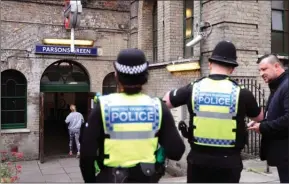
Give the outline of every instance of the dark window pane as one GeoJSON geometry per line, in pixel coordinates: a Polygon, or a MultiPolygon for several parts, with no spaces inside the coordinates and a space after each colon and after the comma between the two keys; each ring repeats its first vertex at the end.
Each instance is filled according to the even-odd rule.
{"type": "Polygon", "coordinates": [[[193,17],[194,1],[193,0],[185,0],[185,12],[186,18],[191,17],[193,17]]]}
{"type": "MultiPolygon", "coordinates": [[[[193,54],[192,49],[194,48],[192,47],[186,47],[185,45],[185,53],[184,57],[187,58],[192,56],[193,54]]],[[[185,44],[192,40],[193,39],[187,39],[185,43],[185,44]]]]}
{"type": "Polygon", "coordinates": [[[89,80],[85,70],[84,70],[79,66],[71,62],[67,61],[61,61],[50,66],[45,70],[45,74],[42,76],[41,81],[42,85],[43,83],[58,84],[63,84],[71,82],[80,82],[84,83],[84,82],[88,83],[89,80]]]}
{"type": "Polygon", "coordinates": [[[284,14],[284,30],[285,32],[289,32],[289,11],[285,11],[284,14]]]}
{"type": "Polygon", "coordinates": [[[7,92],[6,90],[8,96],[14,96],[17,94],[15,92],[16,88],[16,84],[14,80],[8,80],[6,84],[7,84],[7,89],[6,87],[7,92]]]}
{"type": "Polygon", "coordinates": [[[7,110],[6,103],[6,99],[2,98],[1,101],[1,110],[7,110]]]}
{"type": "Polygon", "coordinates": [[[23,111],[12,111],[6,112],[8,111],[4,112],[2,111],[1,113],[2,117],[1,115],[2,124],[6,124],[21,123],[25,123],[25,112],[23,111]]]}
{"type": "Polygon", "coordinates": [[[26,100],[22,98],[18,98],[20,99],[16,99],[15,102],[15,106],[16,110],[25,110],[25,108],[26,100]]]}
{"type": "Polygon", "coordinates": [[[14,106],[13,100],[9,99],[2,99],[1,106],[2,104],[1,109],[4,110],[14,110],[15,104],[14,106]]]}
{"type": "Polygon", "coordinates": [[[83,82],[87,80],[87,76],[85,74],[78,72],[73,72],[71,75],[73,79],[73,80],[81,82],[83,82]]]}
{"type": "Polygon", "coordinates": [[[282,17],[283,15],[282,11],[272,11],[272,29],[274,30],[278,30],[282,31],[283,29],[283,19],[282,17]]]}
{"type": "Polygon", "coordinates": [[[277,9],[283,9],[284,8],[283,3],[283,1],[277,0],[279,1],[274,0],[270,2],[272,2],[272,8],[277,9]]]}
{"type": "Polygon", "coordinates": [[[16,85],[16,96],[26,96],[26,93],[25,95],[26,91],[26,85],[16,85]]]}
{"type": "Polygon", "coordinates": [[[272,32],[271,48],[272,52],[277,53],[283,53],[283,33],[272,32]]]}
{"type": "Polygon", "coordinates": [[[17,113],[14,111],[5,111],[3,112],[2,110],[1,115],[2,115],[1,119],[3,124],[9,124],[18,123],[22,123],[26,122],[23,120],[26,118],[22,118],[24,117],[24,112],[17,113]],[[18,121],[18,122],[16,121],[21,119],[23,121],[18,121]],[[21,117],[16,117],[20,115],[21,117]]]}
{"type": "Polygon", "coordinates": [[[3,98],[1,102],[2,111],[3,110],[24,110],[25,108],[26,100],[21,98],[17,99],[9,98],[3,98]]]}
{"type": "Polygon", "coordinates": [[[3,84],[9,82],[7,81],[13,80],[16,82],[14,83],[21,84],[26,84],[26,79],[23,74],[15,70],[6,70],[2,72],[1,75],[1,81],[3,84]]]}
{"type": "Polygon", "coordinates": [[[15,119],[15,123],[21,123],[25,122],[25,115],[24,111],[17,111],[16,113],[15,111],[16,118],[15,119]]]}
{"type": "Polygon", "coordinates": [[[3,124],[12,123],[13,119],[10,118],[13,118],[13,112],[5,112],[1,111],[1,123],[3,124]]]}
{"type": "Polygon", "coordinates": [[[193,24],[192,19],[187,19],[186,21],[186,25],[185,34],[186,38],[190,38],[192,36],[193,32],[193,24]]]}
{"type": "Polygon", "coordinates": [[[1,116],[2,124],[4,124],[25,123],[26,103],[26,97],[25,99],[26,94],[27,82],[25,76],[21,73],[15,70],[7,70],[1,73],[1,75],[2,80],[1,81],[2,83],[1,88],[2,86],[1,93],[2,91],[1,98],[1,116]],[[18,98],[20,97],[25,97],[23,98],[18,98]]]}
{"type": "Polygon", "coordinates": [[[117,92],[117,83],[115,79],[114,73],[111,73],[109,74],[104,78],[103,83],[103,93],[104,95],[117,92]]]}
{"type": "Polygon", "coordinates": [[[2,96],[6,96],[7,95],[6,90],[6,85],[3,85],[2,83],[1,88],[1,94],[2,96]]]}

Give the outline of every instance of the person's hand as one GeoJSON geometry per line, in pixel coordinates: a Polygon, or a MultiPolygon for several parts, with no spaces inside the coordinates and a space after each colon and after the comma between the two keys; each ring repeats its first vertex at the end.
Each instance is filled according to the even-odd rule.
{"type": "Polygon", "coordinates": [[[250,121],[247,125],[247,127],[251,127],[252,126],[256,123],[258,123],[254,121],[250,121]]]}
{"type": "Polygon", "coordinates": [[[258,133],[260,133],[260,128],[259,130],[260,125],[261,124],[256,122],[248,128],[248,130],[252,130],[258,133]]]}
{"type": "Polygon", "coordinates": [[[187,126],[184,121],[180,121],[178,125],[178,129],[181,131],[182,130],[187,130],[187,126]]]}

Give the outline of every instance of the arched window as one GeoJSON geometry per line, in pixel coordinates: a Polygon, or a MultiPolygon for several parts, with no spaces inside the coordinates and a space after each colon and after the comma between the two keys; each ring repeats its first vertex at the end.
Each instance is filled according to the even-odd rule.
{"type": "Polygon", "coordinates": [[[157,62],[158,56],[157,58],[158,52],[158,28],[157,23],[158,25],[157,16],[158,18],[157,13],[157,0],[154,4],[153,9],[153,62],[157,62]]]}
{"type": "Polygon", "coordinates": [[[47,67],[42,76],[40,84],[40,91],[45,92],[89,92],[90,90],[90,83],[88,74],[86,72],[81,65],[75,62],[68,60],[61,60],[59,61],[54,63],[47,67]]]}
{"type": "Polygon", "coordinates": [[[186,43],[190,42],[193,38],[194,37],[193,33],[194,33],[193,27],[194,23],[194,1],[192,0],[184,0],[184,58],[188,58],[192,56],[193,56],[193,47],[186,47],[186,43]]]}
{"type": "Polygon", "coordinates": [[[110,73],[104,78],[103,83],[103,95],[107,95],[108,94],[117,92],[117,83],[115,79],[114,73],[112,73],[114,72],[110,73]]]}
{"type": "Polygon", "coordinates": [[[22,128],[26,128],[27,118],[27,81],[25,77],[21,72],[14,70],[9,69],[11,70],[6,70],[2,72],[1,73],[1,128],[3,129],[22,128]]]}

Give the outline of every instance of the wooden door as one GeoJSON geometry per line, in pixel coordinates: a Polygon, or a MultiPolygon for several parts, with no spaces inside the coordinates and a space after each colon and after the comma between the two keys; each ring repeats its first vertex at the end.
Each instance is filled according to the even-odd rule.
{"type": "Polygon", "coordinates": [[[45,93],[41,92],[40,91],[39,104],[39,157],[40,163],[44,163],[44,101],[45,93]]]}

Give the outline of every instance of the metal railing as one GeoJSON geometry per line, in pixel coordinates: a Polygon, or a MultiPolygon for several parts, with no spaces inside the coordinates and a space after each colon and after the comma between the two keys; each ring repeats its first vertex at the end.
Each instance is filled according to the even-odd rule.
{"type": "MultiPolygon", "coordinates": [[[[263,112],[265,111],[266,101],[265,92],[265,88],[261,88],[261,84],[258,83],[256,79],[248,78],[243,78],[231,77],[235,80],[253,93],[259,106],[262,107],[263,112]]],[[[243,150],[243,156],[249,158],[259,158],[259,154],[261,145],[261,135],[253,131],[248,131],[248,143],[243,150]]],[[[265,170],[265,172],[269,173],[271,171],[267,163],[265,170]]],[[[246,118],[246,123],[250,122],[249,118],[246,118]]]]}
{"type": "MultiPolygon", "coordinates": [[[[238,83],[242,85],[247,89],[251,91],[255,97],[257,102],[260,107],[263,107],[263,111],[266,104],[265,95],[265,89],[263,88],[262,90],[261,85],[260,83],[259,85],[256,79],[248,78],[234,78],[238,83]]],[[[261,142],[261,135],[253,131],[248,131],[248,146],[247,144],[243,151],[243,152],[245,155],[245,156],[253,158],[259,157],[260,146],[261,142]]],[[[247,124],[250,121],[249,118],[245,118],[247,124]]]]}

